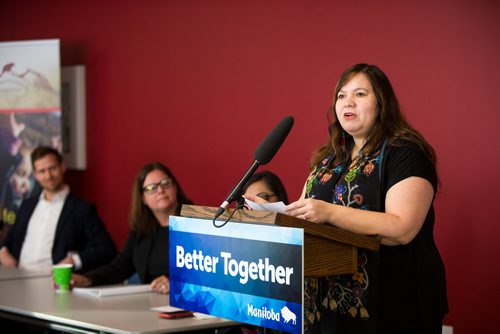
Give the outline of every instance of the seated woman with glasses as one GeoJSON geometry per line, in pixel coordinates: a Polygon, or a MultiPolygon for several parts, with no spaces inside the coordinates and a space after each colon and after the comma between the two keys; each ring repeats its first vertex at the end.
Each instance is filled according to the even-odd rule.
{"type": "Polygon", "coordinates": [[[244,186],[242,190],[243,196],[250,196],[248,197],[256,196],[263,199],[268,202],[277,202],[282,201],[285,205],[289,205],[287,193],[283,184],[277,175],[269,171],[262,171],[252,175],[244,186]]]}
{"type": "Polygon", "coordinates": [[[123,249],[111,263],[80,275],[72,274],[72,286],[81,287],[122,283],[133,274],[137,272],[141,283],[145,284],[149,283],[152,289],[164,295],[169,292],[168,266],[169,258],[169,238],[168,231],[169,215],[179,215],[182,204],[192,204],[191,200],[186,197],[175,177],[165,165],[156,162],[145,165],[137,176],[133,187],[130,214],[130,233],[123,249]]]}

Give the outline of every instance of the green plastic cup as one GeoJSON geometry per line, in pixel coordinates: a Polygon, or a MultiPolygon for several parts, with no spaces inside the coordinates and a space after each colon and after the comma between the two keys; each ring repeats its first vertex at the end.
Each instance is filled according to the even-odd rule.
{"type": "Polygon", "coordinates": [[[64,293],[70,291],[70,283],[73,265],[71,264],[60,264],[58,265],[54,265],[52,268],[53,275],[54,285],[56,292],[64,293]]]}

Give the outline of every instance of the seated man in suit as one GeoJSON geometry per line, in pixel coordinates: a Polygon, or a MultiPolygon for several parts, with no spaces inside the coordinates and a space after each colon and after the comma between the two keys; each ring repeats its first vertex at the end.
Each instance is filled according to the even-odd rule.
{"type": "Polygon", "coordinates": [[[45,270],[58,263],[73,263],[75,271],[86,271],[108,263],[116,256],[116,248],[98,215],[95,206],[85,202],[71,194],[69,186],[64,183],[65,164],[60,153],[55,149],[48,147],[38,147],[32,152],[31,157],[34,176],[42,188],[41,194],[23,201],[17,213],[15,222],[10,228],[0,250],[0,265],[7,267],[17,267],[33,270],[45,270]]]}

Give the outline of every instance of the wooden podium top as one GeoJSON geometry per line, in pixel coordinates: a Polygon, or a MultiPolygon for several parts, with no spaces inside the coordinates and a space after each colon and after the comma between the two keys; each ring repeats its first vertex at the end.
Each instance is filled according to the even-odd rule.
{"type": "MultiPolygon", "coordinates": [[[[376,236],[367,236],[354,233],[329,225],[312,223],[301,219],[275,212],[265,211],[239,209],[235,211],[230,221],[251,223],[274,224],[286,227],[303,228],[306,234],[363,248],[374,251],[378,251],[380,246],[380,237],[376,236]]],[[[181,216],[196,218],[213,219],[218,208],[214,207],[191,205],[183,205],[181,209],[181,216]]],[[[217,220],[227,220],[235,209],[227,209],[217,220]]]]}
{"type": "MultiPolygon", "coordinates": [[[[304,276],[321,276],[347,274],[355,273],[357,269],[357,259],[358,247],[373,251],[379,251],[380,238],[376,236],[365,236],[343,230],[330,225],[312,223],[307,221],[282,214],[268,211],[227,209],[217,220],[225,221],[233,214],[229,221],[259,224],[274,224],[278,226],[300,228],[304,229],[304,276]]],[[[183,205],[181,209],[181,216],[193,218],[213,219],[218,208],[192,205],[183,205]]]]}

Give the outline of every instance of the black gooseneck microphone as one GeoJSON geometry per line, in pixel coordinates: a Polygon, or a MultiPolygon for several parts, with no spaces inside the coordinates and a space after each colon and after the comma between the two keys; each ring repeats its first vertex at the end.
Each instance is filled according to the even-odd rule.
{"type": "Polygon", "coordinates": [[[224,202],[220,206],[216,212],[214,219],[220,216],[231,202],[234,201],[240,192],[243,186],[253,174],[259,165],[264,165],[270,162],[281,146],[288,135],[293,125],[294,121],[293,116],[284,117],[263,140],[254,152],[254,161],[238,183],[231,191],[224,202]]]}

